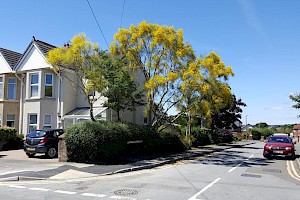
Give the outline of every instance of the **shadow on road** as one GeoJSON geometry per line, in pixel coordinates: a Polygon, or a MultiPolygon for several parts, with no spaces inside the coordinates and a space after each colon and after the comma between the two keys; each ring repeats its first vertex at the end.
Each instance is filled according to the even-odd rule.
{"type": "Polygon", "coordinates": [[[265,159],[266,158],[249,158],[245,156],[238,154],[239,153],[243,153],[245,152],[229,151],[225,151],[214,155],[210,157],[203,158],[192,161],[191,163],[198,164],[216,165],[220,165],[225,166],[234,167],[240,164],[241,167],[260,166],[266,166],[272,163],[274,163],[274,161],[265,159]]]}

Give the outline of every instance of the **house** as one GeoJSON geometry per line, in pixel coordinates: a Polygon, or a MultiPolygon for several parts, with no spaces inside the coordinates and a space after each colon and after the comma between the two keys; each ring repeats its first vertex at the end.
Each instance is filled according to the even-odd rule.
{"type": "Polygon", "coordinates": [[[242,126],[241,131],[243,132],[247,131],[245,132],[249,131],[249,130],[254,128],[252,125],[248,124],[244,126],[242,126]]]}
{"type": "Polygon", "coordinates": [[[18,130],[19,129],[18,125],[19,121],[19,100],[20,82],[15,75],[14,70],[15,67],[22,54],[6,49],[0,47],[0,125],[3,126],[14,127],[18,130]]]}
{"type": "MultiPolygon", "coordinates": [[[[34,37],[22,55],[21,55],[12,72],[12,76],[19,81],[19,88],[16,95],[16,108],[18,108],[14,115],[20,120],[15,122],[15,127],[18,123],[18,128],[19,133],[25,134],[32,130],[36,129],[65,128],[71,124],[90,119],[89,110],[89,105],[85,95],[78,89],[78,85],[74,85],[74,82],[80,84],[74,71],[70,69],[63,68],[59,71],[56,71],[53,66],[46,62],[46,57],[48,52],[57,47],[42,41],[38,40],[34,37]]],[[[95,92],[96,101],[93,108],[95,118],[101,120],[115,120],[116,118],[114,111],[102,106],[106,98],[95,92]]],[[[143,108],[137,108],[136,111],[127,111],[123,113],[121,120],[138,124],[143,124],[144,120],[143,115],[143,108]]]]}
{"type": "Polygon", "coordinates": [[[293,136],[296,137],[300,136],[300,124],[295,124],[293,127],[293,136]]]}

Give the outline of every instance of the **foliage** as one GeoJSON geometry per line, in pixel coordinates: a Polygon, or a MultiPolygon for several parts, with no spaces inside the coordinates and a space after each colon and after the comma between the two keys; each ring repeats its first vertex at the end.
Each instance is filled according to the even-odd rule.
{"type": "Polygon", "coordinates": [[[229,131],[231,130],[223,129],[215,129],[217,130],[213,130],[212,137],[212,141],[213,139],[214,144],[225,143],[231,143],[234,139],[233,134],[229,131]]]}
{"type": "Polygon", "coordinates": [[[258,123],[254,126],[257,128],[268,128],[268,124],[264,122],[259,122],[261,123],[258,123]]]}
{"type": "MultiPolygon", "coordinates": [[[[253,128],[255,129],[251,129],[251,133],[255,132],[253,133],[256,134],[260,134],[260,138],[261,137],[264,137],[264,139],[268,138],[269,136],[277,132],[278,132],[278,131],[274,129],[264,128],[253,128]]],[[[259,136],[259,135],[257,136],[258,138],[259,136]]],[[[254,137],[256,137],[255,135],[254,137]]]]}
{"type": "Polygon", "coordinates": [[[255,140],[260,140],[261,138],[261,134],[262,136],[261,132],[256,129],[251,129],[250,132],[252,135],[252,139],[255,140]]]}
{"type": "Polygon", "coordinates": [[[17,137],[17,132],[15,128],[7,127],[0,127],[0,141],[8,141],[17,137]]]}
{"type": "Polygon", "coordinates": [[[18,134],[14,137],[9,139],[5,145],[4,143],[3,150],[7,151],[5,150],[15,150],[22,149],[24,144],[23,142],[24,138],[24,135],[22,134],[18,134]]]}
{"type": "Polygon", "coordinates": [[[170,124],[176,120],[180,115],[185,114],[189,117],[189,125],[194,116],[199,115],[208,118],[210,117],[210,105],[214,105],[215,110],[232,95],[230,89],[223,81],[233,74],[231,67],[226,67],[217,54],[213,52],[203,58],[195,56],[191,45],[184,42],[182,29],[176,30],[172,27],[162,26],[155,24],[148,24],[144,21],[137,26],[132,25],[129,29],[119,29],[118,33],[114,36],[114,41],[110,47],[110,51],[113,55],[117,55],[121,54],[126,55],[130,68],[143,71],[145,83],[144,84],[147,94],[147,106],[145,111],[150,126],[157,128],[164,124],[165,120],[171,119],[170,124]],[[178,115],[173,118],[168,118],[167,114],[170,109],[175,107],[179,110],[178,115]],[[209,101],[205,99],[206,95],[209,97],[209,101]]]}
{"type": "Polygon", "coordinates": [[[68,128],[65,137],[69,161],[76,162],[96,163],[105,162],[111,163],[126,159],[133,155],[140,155],[152,154],[156,152],[160,153],[167,152],[176,152],[184,150],[184,146],[177,134],[169,132],[165,132],[158,134],[155,130],[148,127],[140,126],[126,123],[116,122],[97,121],[97,122],[88,121],[76,124],[68,128]]]}
{"type": "Polygon", "coordinates": [[[103,96],[107,97],[109,99],[104,103],[104,107],[105,106],[112,109],[117,112],[118,121],[120,121],[120,112],[127,110],[133,111],[138,106],[144,105],[143,96],[143,90],[139,90],[136,82],[132,76],[131,76],[127,66],[126,65],[125,58],[121,58],[117,56],[113,58],[106,52],[99,52],[100,62],[102,62],[101,66],[104,66],[102,70],[103,70],[103,75],[107,83],[107,87],[108,89],[103,92],[103,96]]]}
{"type": "Polygon", "coordinates": [[[192,146],[196,147],[201,146],[208,145],[213,143],[212,138],[212,130],[208,129],[204,129],[199,127],[192,127],[191,131],[191,135],[195,138],[194,143],[193,141],[192,146]]]}
{"type": "Polygon", "coordinates": [[[56,48],[48,52],[47,59],[48,63],[54,66],[55,70],[59,72],[61,76],[63,76],[72,84],[74,88],[79,90],[82,94],[84,94],[90,106],[90,116],[93,121],[95,121],[93,114],[93,104],[97,99],[94,95],[90,95],[91,93],[96,92],[102,92],[105,88],[106,85],[101,72],[101,67],[98,56],[99,50],[97,45],[87,40],[85,34],[79,34],[71,39],[71,44],[61,48],[56,48]],[[71,78],[65,73],[63,73],[66,69],[74,71],[76,75],[77,79],[75,80],[71,78]]]}
{"type": "Polygon", "coordinates": [[[240,99],[236,99],[236,95],[232,95],[231,98],[229,98],[227,102],[224,102],[224,107],[220,109],[219,110],[218,112],[214,112],[212,115],[212,123],[211,127],[214,129],[224,129],[222,128],[229,129],[234,129],[234,130],[238,128],[235,123],[235,122],[240,121],[241,117],[242,109],[241,110],[242,105],[244,107],[247,105],[240,99]]]}
{"type": "MultiPolygon", "coordinates": [[[[294,95],[290,95],[289,97],[293,102],[297,102],[295,103],[297,104],[293,105],[293,108],[300,109],[300,93],[295,93],[294,95]]],[[[300,117],[300,115],[297,116],[300,117]]]]}

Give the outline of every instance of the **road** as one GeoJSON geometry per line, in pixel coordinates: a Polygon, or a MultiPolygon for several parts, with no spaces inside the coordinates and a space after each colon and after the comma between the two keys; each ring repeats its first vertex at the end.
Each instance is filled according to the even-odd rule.
{"type": "Polygon", "coordinates": [[[114,175],[70,180],[57,180],[6,182],[0,183],[0,199],[6,199],[15,200],[22,199],[39,200],[44,199],[48,200],[61,199],[83,200],[88,199],[112,199],[145,200],[188,200],[209,199],[213,200],[236,199],[253,199],[257,200],[262,199],[270,199],[274,200],[285,199],[300,199],[300,180],[298,168],[296,161],[291,161],[283,159],[279,159],[267,160],[262,157],[262,148],[265,143],[257,142],[257,143],[239,148],[233,148],[206,156],[183,161],[153,169],[114,175]]]}

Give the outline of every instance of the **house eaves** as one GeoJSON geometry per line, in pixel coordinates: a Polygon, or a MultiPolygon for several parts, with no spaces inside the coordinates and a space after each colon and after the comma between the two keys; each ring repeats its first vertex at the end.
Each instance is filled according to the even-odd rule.
{"type": "Polygon", "coordinates": [[[57,47],[55,46],[50,44],[39,40],[36,40],[34,36],[32,40],[24,52],[21,57],[18,61],[14,70],[17,71],[18,71],[21,64],[27,56],[31,49],[35,46],[42,55],[46,58],[48,52],[53,49],[57,47]]]}
{"type": "Polygon", "coordinates": [[[11,70],[12,71],[13,71],[19,60],[22,56],[22,54],[17,52],[12,51],[4,48],[0,48],[0,52],[6,61],[9,66],[11,70]]]}

